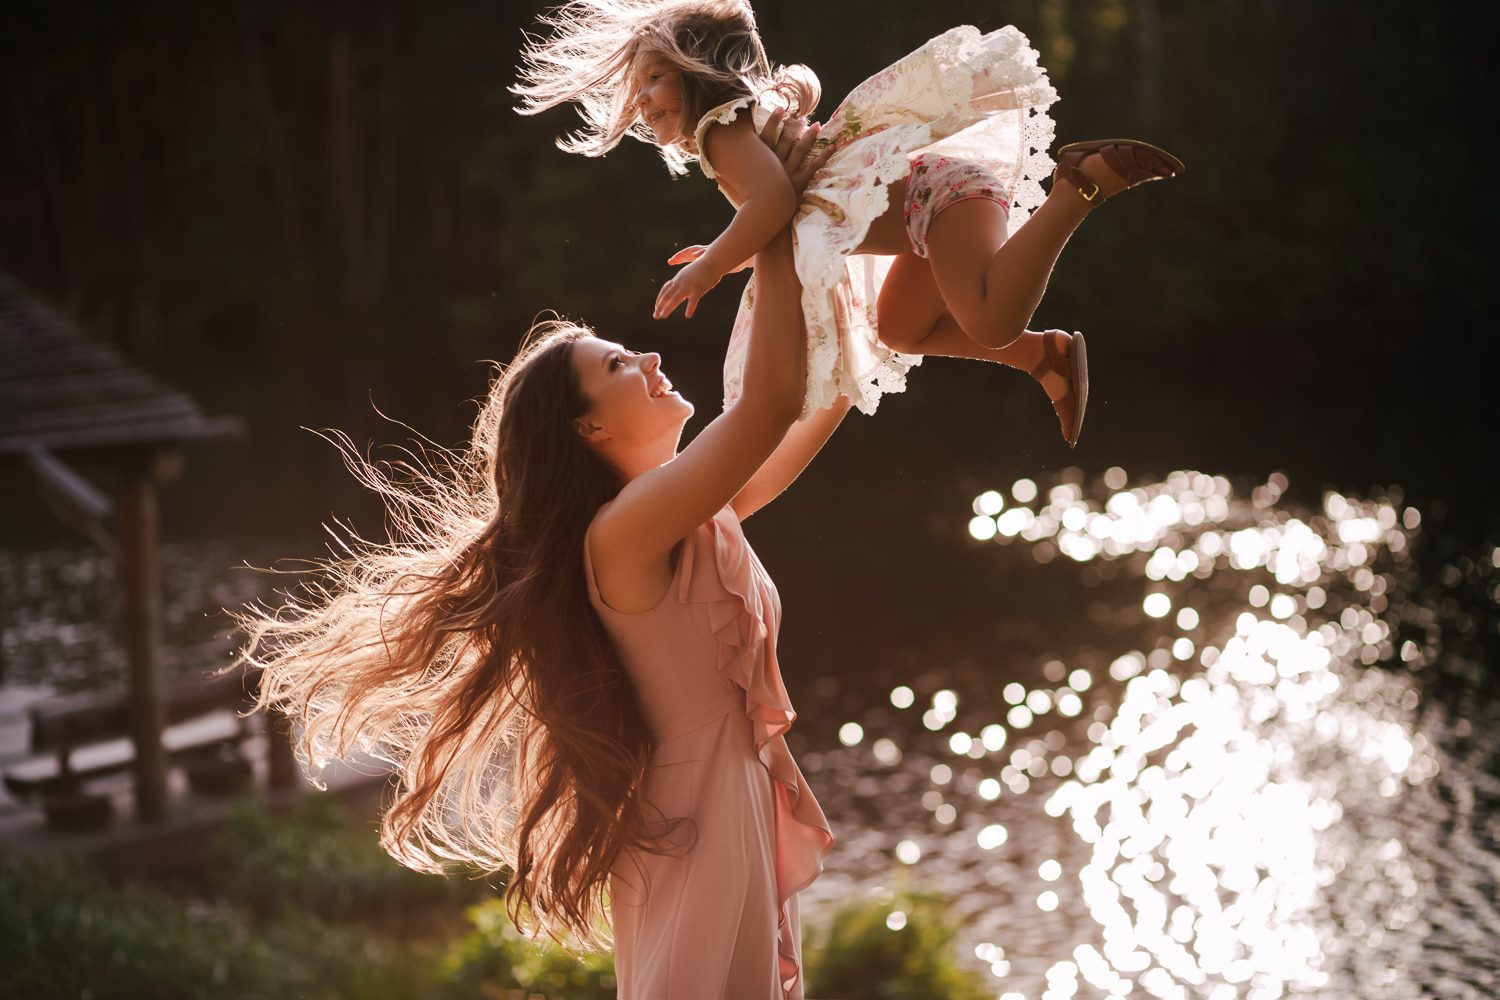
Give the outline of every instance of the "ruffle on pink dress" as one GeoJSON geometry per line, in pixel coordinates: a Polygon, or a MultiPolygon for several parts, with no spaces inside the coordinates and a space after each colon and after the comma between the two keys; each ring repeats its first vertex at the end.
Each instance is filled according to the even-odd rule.
{"type": "Polygon", "coordinates": [[[691,817],[698,831],[669,841],[686,847],[668,856],[632,852],[617,865],[609,883],[620,998],[774,998],[798,1000],[803,996],[798,892],[816,879],[835,837],[783,737],[797,718],[779,670],[775,649],[781,609],[775,586],[744,536],[734,510],[727,505],[680,543],[673,579],[658,607],[638,613],[617,612],[601,600],[586,540],[583,564],[590,598],[634,682],[657,747],[644,796],[668,818],[691,817]]]}

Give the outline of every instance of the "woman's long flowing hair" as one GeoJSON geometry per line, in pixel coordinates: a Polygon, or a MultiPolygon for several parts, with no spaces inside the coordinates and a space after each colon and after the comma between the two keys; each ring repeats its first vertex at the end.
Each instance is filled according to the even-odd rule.
{"type": "Polygon", "coordinates": [[[654,144],[653,132],[642,123],[633,104],[632,71],[640,57],[659,54],[679,69],[684,88],[684,119],[689,137],[660,149],[670,171],[681,175],[700,153],[691,134],[704,113],[721,103],[741,97],[770,100],[785,108],[790,118],[811,114],[822,94],[817,77],[806,65],[772,66],[764,50],[750,5],[742,0],[570,0],[539,18],[553,34],[544,38],[527,37],[517,83],[510,89],[522,99],[517,111],[528,116],[569,101],[577,102],[584,127],[556,142],[565,151],[599,157],[616,147],[625,134],[654,144]]]}
{"type": "Polygon", "coordinates": [[[252,606],[237,616],[248,637],[240,664],[260,671],[256,710],[280,709],[302,725],[297,754],[316,773],[328,760],[363,751],[392,764],[398,781],[381,819],[381,844],[402,865],[432,873],[511,871],[505,894],[507,913],[518,928],[594,949],[607,947],[607,877],[624,850],[663,852],[657,843],[682,821],[648,827],[640,795],[653,744],[633,687],[587,596],[581,559],[585,532],[597,509],[621,488],[616,475],[578,438],[571,421],[588,410],[571,362],[572,346],[591,331],[555,320],[534,327],[514,361],[495,375],[466,450],[425,449],[411,461],[380,467],[361,456],[343,434],[332,435],[351,471],[386,502],[391,540],[377,543],[343,531],[340,554],[316,564],[320,571],[278,607],[252,606]]]}

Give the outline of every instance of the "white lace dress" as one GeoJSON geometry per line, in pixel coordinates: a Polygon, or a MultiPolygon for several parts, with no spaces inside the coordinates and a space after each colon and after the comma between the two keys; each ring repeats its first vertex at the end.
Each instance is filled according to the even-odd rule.
{"type": "MultiPolygon", "coordinates": [[[[834,154],[808,185],[794,224],[795,265],[803,287],[802,304],[807,327],[807,390],[803,418],[847,395],[860,411],[872,415],[882,394],[904,390],[906,373],[922,359],[888,349],[878,338],[876,302],[893,258],[853,253],[887,205],[887,186],[909,174],[909,157],[924,151],[981,162],[1012,189],[1011,230],[1024,221],[1045,196],[1039,182],[1054,166],[1049,153],[1054,125],[1045,111],[1058,97],[1026,36],[1013,25],[985,34],[966,24],[939,35],[857,86],[825,122],[822,135],[833,143],[834,154]]],[[[755,291],[753,276],[745,287],[726,356],[724,376],[725,406],[740,396],[755,291]]],[[[747,97],[711,109],[697,125],[698,149],[710,125],[730,122],[747,107],[757,128],[763,125],[770,109],[747,97]]],[[[700,167],[710,179],[716,174],[706,158],[700,158],[700,167]]]]}

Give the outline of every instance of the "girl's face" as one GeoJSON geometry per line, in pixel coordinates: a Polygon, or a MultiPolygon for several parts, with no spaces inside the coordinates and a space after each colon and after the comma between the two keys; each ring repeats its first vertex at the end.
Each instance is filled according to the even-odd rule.
{"type": "Polygon", "coordinates": [[[633,352],[616,343],[596,337],[584,337],[574,343],[571,357],[580,389],[590,404],[588,411],[575,421],[575,428],[586,441],[622,467],[657,464],[673,457],[684,425],[694,411],[693,405],[676,392],[661,370],[659,354],[633,352]]]}
{"type": "Polygon", "coordinates": [[[632,74],[632,105],[637,111],[639,119],[652,129],[657,146],[666,146],[687,139],[681,73],[673,64],[660,55],[647,52],[636,60],[632,74]]]}

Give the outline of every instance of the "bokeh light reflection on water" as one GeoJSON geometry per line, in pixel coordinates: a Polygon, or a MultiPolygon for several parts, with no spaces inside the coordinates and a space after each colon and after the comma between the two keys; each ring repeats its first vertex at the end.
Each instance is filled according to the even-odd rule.
{"type": "MultiPolygon", "coordinates": [[[[829,788],[835,828],[849,841],[808,893],[833,900],[857,883],[884,888],[885,872],[854,858],[882,853],[955,897],[969,956],[994,976],[996,994],[1034,1000],[1121,996],[1205,998],[1500,996],[1500,790],[1495,699],[1468,706],[1478,718],[1448,718],[1436,704],[1424,716],[1420,673],[1441,654],[1440,616],[1474,632],[1473,610],[1418,600],[1411,554],[1422,516],[1393,493],[1366,500],[1329,492],[1313,513],[1282,501],[1289,483],[1279,474],[1238,498],[1225,477],[1185,471],[1129,488],[1123,470],[1112,469],[1098,482],[1020,483],[978,495],[965,518],[973,542],[1016,548],[1033,565],[1071,559],[1087,586],[1099,588],[1070,663],[1051,655],[1031,687],[1007,678],[1005,664],[969,689],[938,672],[924,733],[880,726],[911,767],[887,783],[860,777],[860,762],[811,753],[806,761],[821,799],[829,788]],[[1469,739],[1466,761],[1444,753],[1454,731],[1469,739]],[[844,790],[880,797],[883,812],[844,799],[844,790]],[[902,789],[921,807],[915,815],[889,804],[902,789]]],[[[1500,580],[1491,550],[1453,568],[1470,579],[1488,574],[1487,627],[1493,631],[1500,580]]],[[[923,686],[910,679],[896,690],[921,705],[923,686]]]]}

